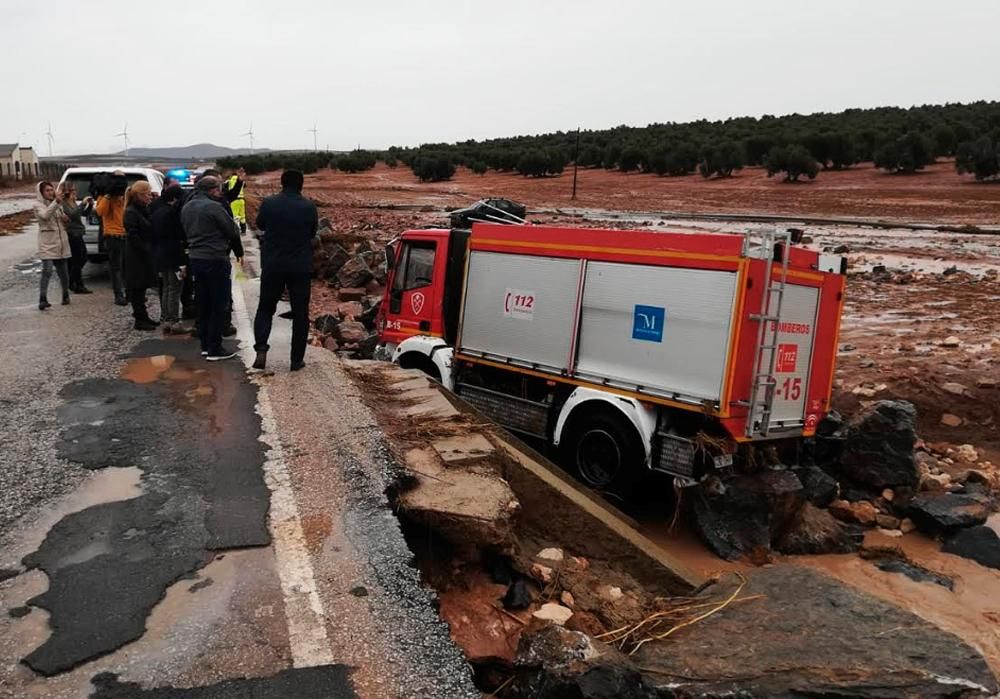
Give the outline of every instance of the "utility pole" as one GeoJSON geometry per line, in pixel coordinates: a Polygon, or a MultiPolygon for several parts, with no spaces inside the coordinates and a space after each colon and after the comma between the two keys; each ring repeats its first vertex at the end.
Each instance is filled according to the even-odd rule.
{"type": "Polygon", "coordinates": [[[575,200],[577,192],[577,178],[580,142],[580,129],[578,126],[575,145],[574,164],[572,189],[571,200],[575,200]]]}

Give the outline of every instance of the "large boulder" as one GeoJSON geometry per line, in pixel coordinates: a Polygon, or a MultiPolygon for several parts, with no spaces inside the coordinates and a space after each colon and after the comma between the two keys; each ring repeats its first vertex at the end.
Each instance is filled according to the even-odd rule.
{"type": "Polygon", "coordinates": [[[995,530],[987,526],[974,526],[969,528],[961,530],[945,543],[942,550],[947,553],[970,559],[986,567],[1000,570],[1000,537],[995,530]]]}
{"type": "Polygon", "coordinates": [[[959,529],[984,524],[991,511],[991,499],[979,492],[972,491],[964,493],[940,493],[932,492],[920,493],[911,499],[908,506],[908,514],[920,530],[932,535],[953,533],[959,529]]]}
{"type": "Polygon", "coordinates": [[[859,528],[841,523],[828,511],[817,507],[808,501],[800,510],[793,522],[777,540],[775,548],[782,553],[792,555],[802,555],[855,552],[859,549],[863,540],[863,533],[859,528]]]}
{"type": "MultiPolygon", "coordinates": [[[[737,603],[684,629],[666,642],[648,642],[630,658],[646,674],[660,681],[661,697],[839,697],[897,698],[912,697],[966,698],[994,696],[1000,687],[981,654],[962,640],[903,609],[811,569],[790,565],[776,565],[749,572],[748,583],[740,593],[744,598],[760,597],[737,603]]],[[[723,599],[734,584],[724,580],[707,601],[723,599]]]]}
{"type": "Polygon", "coordinates": [[[704,486],[694,491],[688,502],[694,528],[709,547],[722,558],[733,560],[762,549],[769,550],[773,539],[794,517],[802,503],[802,485],[793,472],[786,471],[765,471],[750,475],[739,476],[727,481],[723,489],[714,489],[704,486]]]}
{"type": "Polygon", "coordinates": [[[514,663],[517,676],[502,696],[523,699],[617,699],[623,697],[638,699],[656,699],[658,695],[652,684],[646,682],[636,667],[621,653],[581,632],[569,630],[559,625],[549,625],[534,633],[524,633],[521,637],[514,663]]]}
{"type": "Polygon", "coordinates": [[[900,486],[916,487],[919,482],[919,473],[914,457],[914,448],[917,438],[915,430],[916,410],[911,403],[904,401],[879,401],[859,413],[851,420],[846,429],[843,449],[840,459],[840,468],[853,479],[861,483],[878,489],[900,486]]]}
{"type": "Polygon", "coordinates": [[[362,257],[356,256],[348,261],[342,266],[337,275],[337,282],[340,287],[347,287],[352,288],[363,287],[374,278],[373,272],[362,257]]]}

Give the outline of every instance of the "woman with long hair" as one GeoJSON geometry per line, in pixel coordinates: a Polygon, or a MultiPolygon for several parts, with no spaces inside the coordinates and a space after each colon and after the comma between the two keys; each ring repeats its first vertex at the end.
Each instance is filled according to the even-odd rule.
{"type": "Polygon", "coordinates": [[[180,217],[180,210],[184,195],[182,188],[177,183],[164,188],[158,199],[149,207],[153,234],[153,256],[156,270],[160,277],[161,288],[160,303],[163,334],[186,333],[186,329],[180,325],[181,315],[181,295],[187,266],[186,241],[180,217]]]}
{"type": "Polygon", "coordinates": [[[39,310],[47,310],[51,305],[46,297],[53,269],[57,272],[62,289],[62,305],[70,304],[67,260],[71,256],[70,245],[65,227],[66,217],[62,209],[62,196],[49,181],[42,181],[37,186],[34,212],[38,221],[38,256],[42,262],[42,269],[39,298],[39,310]]]}
{"type": "Polygon", "coordinates": [[[148,208],[153,198],[150,184],[145,181],[138,181],[130,187],[125,196],[126,205],[123,220],[125,232],[124,279],[129,300],[132,306],[134,319],[134,328],[138,330],[155,330],[159,324],[151,319],[146,308],[146,289],[158,287],[158,281],[152,254],[153,240],[153,230],[148,208]]]}
{"type": "Polygon", "coordinates": [[[71,252],[69,263],[69,287],[72,292],[79,294],[88,294],[93,293],[83,284],[82,270],[87,261],[87,252],[84,240],[85,228],[83,217],[89,214],[93,207],[93,198],[89,196],[85,197],[82,202],[78,202],[77,195],[74,185],[68,180],[59,185],[59,191],[62,196],[62,209],[67,218],[66,226],[71,252]]]}

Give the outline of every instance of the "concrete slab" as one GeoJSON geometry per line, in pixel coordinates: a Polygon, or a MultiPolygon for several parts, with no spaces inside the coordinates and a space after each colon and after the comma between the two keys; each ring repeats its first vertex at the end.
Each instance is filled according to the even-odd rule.
{"type": "Polygon", "coordinates": [[[432,447],[446,464],[455,464],[488,456],[494,452],[494,448],[491,442],[481,433],[473,433],[435,441],[432,447]]]}

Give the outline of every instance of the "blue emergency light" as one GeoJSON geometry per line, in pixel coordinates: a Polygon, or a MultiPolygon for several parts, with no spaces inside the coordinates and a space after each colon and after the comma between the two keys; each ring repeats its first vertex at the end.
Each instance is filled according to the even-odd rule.
{"type": "Polygon", "coordinates": [[[186,169],[172,169],[167,174],[179,182],[184,181],[190,179],[190,171],[186,169]]]}

